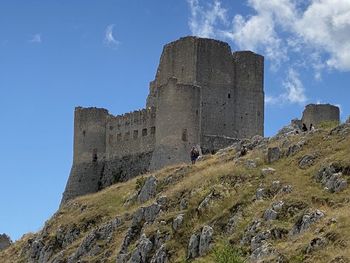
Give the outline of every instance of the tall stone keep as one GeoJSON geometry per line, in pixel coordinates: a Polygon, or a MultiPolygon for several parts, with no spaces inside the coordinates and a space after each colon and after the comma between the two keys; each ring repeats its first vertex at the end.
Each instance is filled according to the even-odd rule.
{"type": "Polygon", "coordinates": [[[151,170],[159,169],[165,166],[189,161],[189,153],[192,146],[200,147],[203,153],[210,153],[229,145],[239,138],[247,138],[257,135],[263,135],[264,125],[264,57],[249,51],[240,51],[232,53],[228,44],[217,40],[192,37],[185,37],[164,46],[155,78],[150,84],[146,108],[114,117],[104,109],[78,107],[75,111],[74,138],[74,154],[72,170],[63,196],[62,203],[80,195],[95,192],[117,182],[124,181],[151,170]]]}

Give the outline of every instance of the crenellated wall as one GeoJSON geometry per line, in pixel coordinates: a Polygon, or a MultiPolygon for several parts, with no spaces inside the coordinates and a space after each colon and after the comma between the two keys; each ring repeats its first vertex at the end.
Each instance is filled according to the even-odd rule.
{"type": "Polygon", "coordinates": [[[110,116],[107,118],[106,137],[106,156],[108,159],[124,157],[123,156],[153,151],[154,149],[156,126],[155,128],[156,110],[153,106],[152,108],[144,109],[118,116],[110,116]]]}

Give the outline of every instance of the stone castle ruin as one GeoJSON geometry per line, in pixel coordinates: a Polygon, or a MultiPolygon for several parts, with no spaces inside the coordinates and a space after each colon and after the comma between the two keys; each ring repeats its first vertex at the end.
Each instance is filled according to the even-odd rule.
{"type": "Polygon", "coordinates": [[[340,123],[340,111],[339,107],[329,104],[310,104],[306,106],[302,116],[301,123],[305,123],[308,128],[312,124],[316,127],[321,124],[327,122],[331,122],[340,123]]]}
{"type": "Polygon", "coordinates": [[[229,145],[237,138],[247,138],[256,135],[263,135],[264,127],[264,91],[263,87],[264,67],[264,57],[246,50],[232,53],[228,44],[220,41],[193,37],[185,37],[164,46],[155,80],[151,82],[145,109],[118,116],[110,115],[106,109],[76,107],[74,119],[74,151],[71,172],[62,199],[62,203],[81,195],[96,192],[114,183],[127,180],[143,173],[170,165],[189,161],[189,153],[192,146],[198,145],[204,153],[210,153],[229,145]]]}

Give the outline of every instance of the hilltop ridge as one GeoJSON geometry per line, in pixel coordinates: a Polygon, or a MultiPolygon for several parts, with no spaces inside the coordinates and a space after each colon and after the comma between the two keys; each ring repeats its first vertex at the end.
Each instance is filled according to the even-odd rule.
{"type": "Polygon", "coordinates": [[[5,250],[0,252],[1,262],[156,262],[241,262],[245,259],[251,262],[349,262],[350,258],[350,204],[348,183],[350,174],[350,123],[333,127],[325,126],[313,132],[296,133],[297,127],[292,125],[284,128],[276,136],[269,138],[256,136],[250,140],[241,140],[213,155],[207,155],[195,165],[181,165],[169,167],[123,183],[118,183],[96,193],[77,198],[68,202],[48,221],[40,232],[26,235],[5,250]],[[241,151],[243,146],[248,150],[247,154],[241,151]]]}

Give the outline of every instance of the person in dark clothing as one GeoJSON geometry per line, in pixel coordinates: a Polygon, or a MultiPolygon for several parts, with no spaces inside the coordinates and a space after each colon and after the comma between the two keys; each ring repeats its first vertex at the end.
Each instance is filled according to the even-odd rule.
{"type": "Polygon", "coordinates": [[[190,153],[190,156],[192,164],[196,164],[195,163],[199,155],[199,153],[195,146],[193,146],[190,153]]]}
{"type": "Polygon", "coordinates": [[[304,132],[306,132],[308,130],[305,123],[303,123],[302,130],[304,132]]]}
{"type": "Polygon", "coordinates": [[[245,156],[247,153],[247,149],[245,145],[244,145],[241,150],[240,152],[240,156],[245,156]]]}

